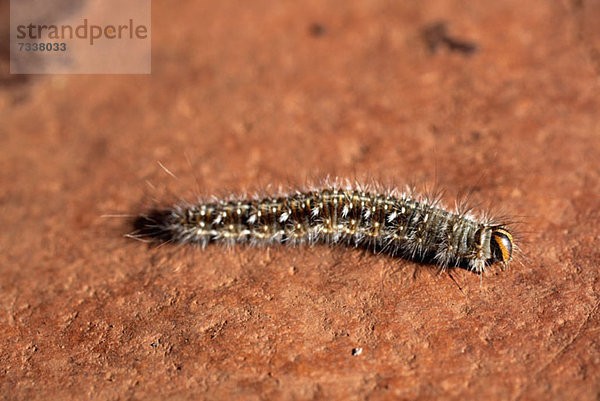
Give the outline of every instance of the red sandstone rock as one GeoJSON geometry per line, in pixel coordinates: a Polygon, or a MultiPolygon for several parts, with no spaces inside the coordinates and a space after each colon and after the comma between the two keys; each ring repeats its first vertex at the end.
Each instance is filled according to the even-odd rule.
{"type": "Polygon", "coordinates": [[[586,2],[476,2],[438,1],[429,3],[367,2],[187,2],[178,3],[153,2],[153,62],[150,76],[8,76],[6,48],[0,96],[0,391],[5,399],[335,399],[596,399],[600,393],[599,291],[600,97],[600,6],[586,2]],[[434,268],[350,248],[232,248],[151,247],[122,236],[132,229],[127,218],[101,218],[104,214],[144,212],[154,198],[166,205],[178,195],[192,200],[197,185],[203,193],[219,194],[272,184],[301,184],[316,173],[353,177],[357,172],[385,180],[438,182],[450,203],[458,193],[472,190],[473,200],[511,214],[521,221],[521,254],[506,273],[494,268],[483,279],[459,268],[437,275],[434,268]],[[443,41],[432,53],[422,30],[444,20],[448,37],[477,46],[469,55],[443,41]],[[158,159],[180,178],[174,180],[155,164],[158,159]]]}

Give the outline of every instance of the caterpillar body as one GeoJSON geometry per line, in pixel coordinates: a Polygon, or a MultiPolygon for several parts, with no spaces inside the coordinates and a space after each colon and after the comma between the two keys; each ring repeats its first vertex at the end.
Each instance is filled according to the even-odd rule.
{"type": "Polygon", "coordinates": [[[144,237],[183,244],[198,244],[204,246],[214,241],[230,244],[243,243],[265,244],[280,243],[308,243],[345,244],[366,247],[411,259],[430,261],[443,267],[462,265],[474,272],[482,273],[487,265],[500,262],[505,268],[513,257],[513,237],[505,225],[485,217],[477,218],[467,211],[449,211],[440,206],[439,201],[433,201],[410,192],[386,191],[371,191],[357,187],[326,187],[277,196],[243,200],[234,199],[192,204],[182,204],[166,209],[156,210],[137,219],[135,237],[144,237]]]}

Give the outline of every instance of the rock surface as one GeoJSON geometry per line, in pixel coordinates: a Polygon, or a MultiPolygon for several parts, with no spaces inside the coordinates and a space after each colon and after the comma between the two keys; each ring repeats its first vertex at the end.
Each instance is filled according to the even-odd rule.
{"type": "Polygon", "coordinates": [[[153,74],[144,76],[9,76],[7,49],[3,48],[0,99],[0,390],[4,399],[410,399],[597,399],[600,394],[600,250],[600,24],[599,1],[414,2],[356,1],[258,2],[152,2],[153,74]],[[459,268],[438,274],[435,267],[350,248],[312,247],[234,248],[152,247],[122,236],[131,230],[130,219],[101,217],[108,214],[137,214],[153,205],[194,198],[196,193],[222,195],[281,185],[302,185],[307,178],[328,175],[347,177],[368,175],[378,180],[439,184],[448,205],[466,191],[481,208],[503,211],[519,220],[521,254],[506,273],[494,267],[483,278],[459,268]],[[157,165],[158,160],[179,178],[173,178],[157,165]]]}

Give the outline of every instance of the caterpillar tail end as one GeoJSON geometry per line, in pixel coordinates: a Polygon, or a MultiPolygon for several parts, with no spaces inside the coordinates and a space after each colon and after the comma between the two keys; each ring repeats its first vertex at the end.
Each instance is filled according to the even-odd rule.
{"type": "Polygon", "coordinates": [[[127,236],[129,237],[149,242],[172,242],[174,238],[173,232],[169,228],[172,218],[172,212],[168,210],[152,210],[147,214],[141,215],[135,218],[132,225],[133,225],[134,231],[127,236]]]}

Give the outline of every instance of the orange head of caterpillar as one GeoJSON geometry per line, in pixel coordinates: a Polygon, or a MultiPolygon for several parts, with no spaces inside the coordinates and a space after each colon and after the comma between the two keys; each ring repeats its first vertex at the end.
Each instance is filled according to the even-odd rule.
{"type": "Polygon", "coordinates": [[[501,227],[494,227],[491,232],[490,244],[491,258],[492,263],[497,261],[502,263],[506,266],[510,262],[512,258],[513,245],[514,245],[512,236],[505,228],[501,227]]]}

